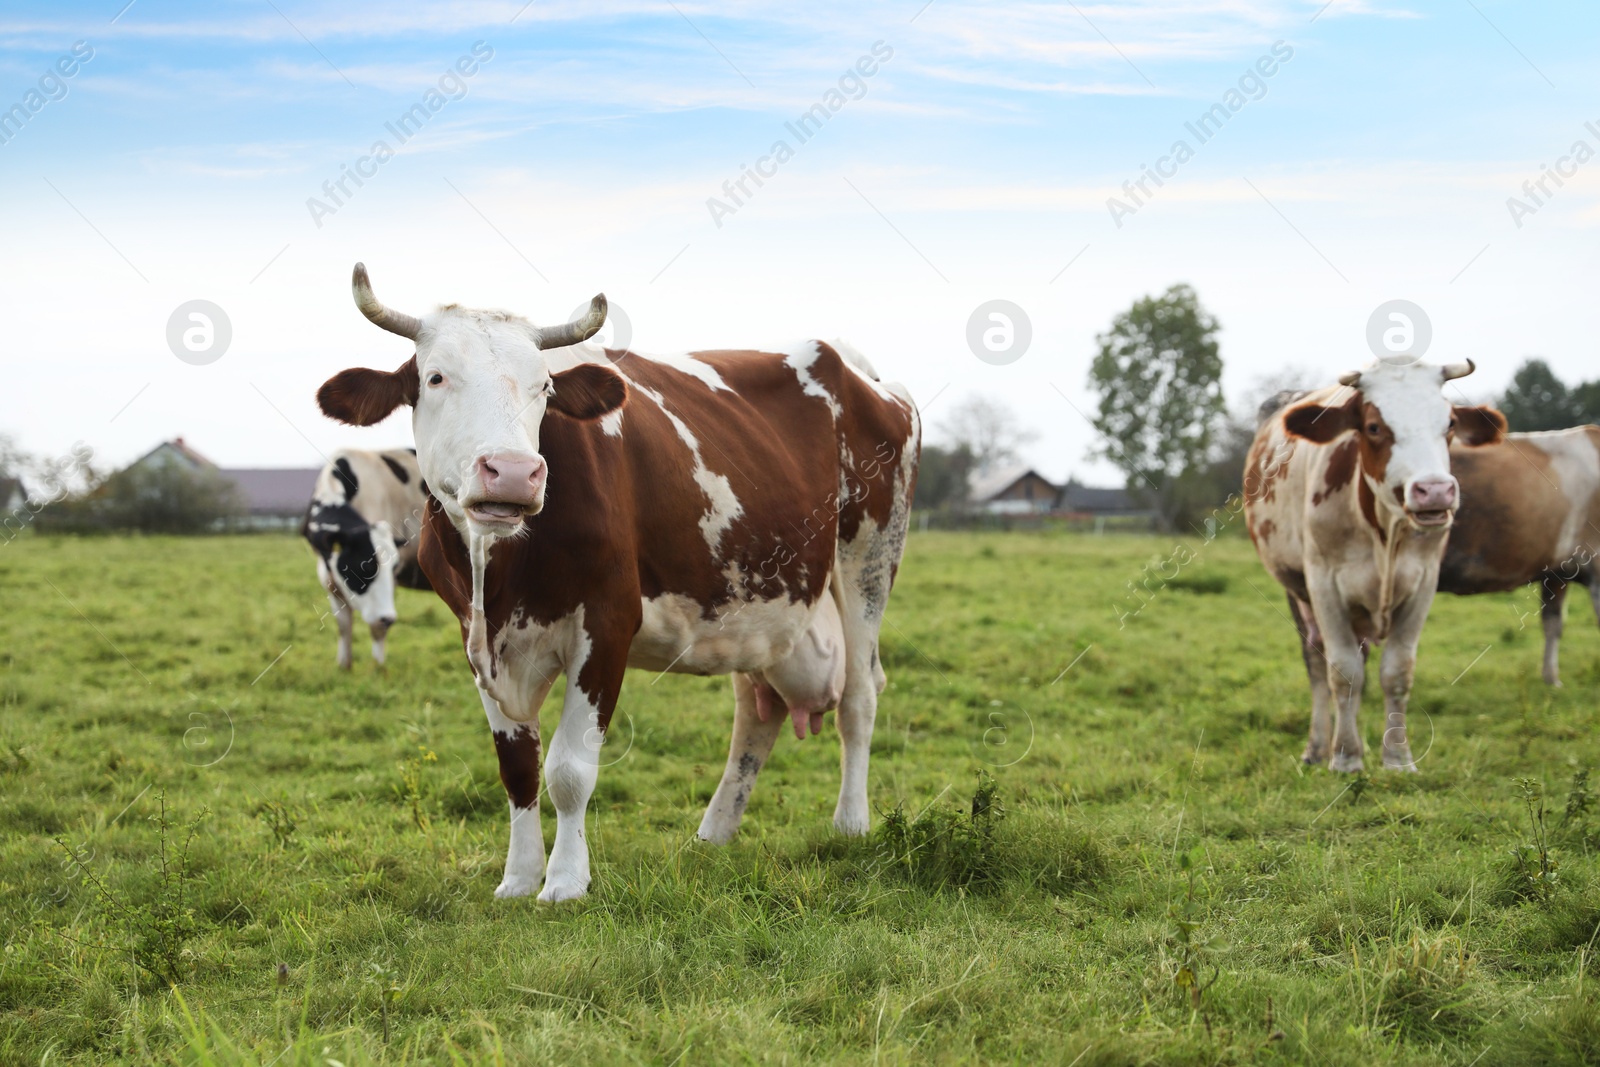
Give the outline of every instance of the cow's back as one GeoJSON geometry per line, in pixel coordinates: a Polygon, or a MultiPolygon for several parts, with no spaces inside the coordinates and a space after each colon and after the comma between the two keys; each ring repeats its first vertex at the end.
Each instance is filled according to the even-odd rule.
{"type": "MultiPolygon", "coordinates": [[[[897,507],[903,511],[915,469],[915,409],[824,344],[811,342],[791,352],[708,351],[671,359],[610,352],[611,363],[627,379],[631,395],[622,410],[587,423],[551,413],[541,426],[540,448],[549,470],[544,509],[526,520],[521,536],[495,547],[485,575],[485,609],[490,641],[515,616],[548,626],[583,609],[591,620],[604,605],[637,604],[642,614],[629,663],[634,666],[704,673],[756,669],[786,651],[803,634],[814,605],[827,595],[841,539],[849,542],[866,521],[884,528],[897,507]]],[[[471,571],[464,544],[442,514],[430,514],[423,557],[442,593],[459,618],[467,617],[471,571]]],[[[899,556],[885,560],[890,578],[899,556]]]]}
{"type": "Polygon", "coordinates": [[[1476,447],[1452,446],[1452,471],[1461,485],[1461,502],[1451,531],[1439,578],[1439,590],[1463,595],[1514,589],[1533,581],[1575,555],[1590,560],[1600,549],[1600,426],[1558,431],[1512,434],[1499,444],[1476,447]]]}

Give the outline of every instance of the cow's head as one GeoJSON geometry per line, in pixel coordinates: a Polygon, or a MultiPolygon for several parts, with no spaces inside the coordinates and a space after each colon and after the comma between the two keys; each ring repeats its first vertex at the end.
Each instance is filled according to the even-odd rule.
{"type": "Polygon", "coordinates": [[[1329,444],[1347,432],[1353,434],[1359,451],[1359,470],[1374,492],[1376,506],[1393,515],[1396,509],[1418,527],[1448,526],[1459,503],[1459,487],[1450,470],[1449,444],[1456,439],[1473,446],[1500,441],[1506,430],[1506,418],[1492,407],[1453,405],[1441,395],[1444,382],[1470,374],[1475,368],[1471,360],[1442,366],[1382,359],[1367,369],[1342,375],[1340,382],[1350,392],[1337,407],[1312,401],[1293,406],[1282,416],[1288,434],[1320,444],[1329,444]]]}
{"type": "Polygon", "coordinates": [[[355,265],[353,287],[357,307],[379,327],[415,341],[415,355],[393,372],[351,368],[332,377],[318,391],[318,402],[327,416],[356,426],[377,423],[401,404],[411,405],[419,465],[430,491],[461,532],[493,537],[517,533],[525,517],[539,513],[545,503],[546,463],[539,450],[540,426],[548,412],[580,420],[596,419],[623,406],[628,392],[623,378],[608,366],[586,363],[552,375],[544,351],[588,340],[603,324],[607,308],[604,295],[596,295],[583,319],[543,329],[505,312],[470,310],[451,305],[421,319],[388,309],[375,298],[363,264],[355,265]]]}
{"type": "Polygon", "coordinates": [[[314,500],[301,531],[319,556],[319,573],[325,587],[336,593],[355,609],[369,626],[385,631],[396,620],[394,567],[398,556],[396,540],[388,523],[384,520],[371,525],[349,505],[341,502],[329,503],[314,500]]]}

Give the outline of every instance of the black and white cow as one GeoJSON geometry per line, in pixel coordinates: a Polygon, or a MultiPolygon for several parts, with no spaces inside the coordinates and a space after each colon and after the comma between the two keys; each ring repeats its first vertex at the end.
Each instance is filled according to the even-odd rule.
{"type": "Polygon", "coordinates": [[[319,475],[301,532],[317,554],[319,580],[327,593],[339,630],[337,662],[344,670],[352,666],[353,610],[359,612],[371,631],[373,659],[381,666],[386,661],[385,642],[389,627],[396,621],[395,586],[431,591],[431,586],[417,563],[418,535],[423,518],[426,493],[415,452],[409,449],[378,452],[349,449],[336,452],[319,475]]]}

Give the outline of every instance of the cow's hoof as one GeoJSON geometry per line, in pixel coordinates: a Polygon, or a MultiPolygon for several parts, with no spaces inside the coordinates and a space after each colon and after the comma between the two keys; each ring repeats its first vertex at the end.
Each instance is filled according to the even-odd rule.
{"type": "Polygon", "coordinates": [[[1340,773],[1353,773],[1362,771],[1364,767],[1364,761],[1361,754],[1353,754],[1335,753],[1329,761],[1329,770],[1340,773]]]}
{"type": "Polygon", "coordinates": [[[494,891],[495,899],[513,899],[531,895],[538,889],[538,879],[514,876],[508,874],[494,891]]]}
{"type": "Polygon", "coordinates": [[[870,819],[864,814],[839,812],[835,814],[834,825],[836,831],[846,836],[865,836],[870,830],[870,819]]]}
{"type": "Polygon", "coordinates": [[[1409,755],[1393,757],[1385,755],[1384,760],[1384,769],[1413,773],[1417,773],[1418,769],[1413,759],[1409,755]]]}
{"type": "Polygon", "coordinates": [[[1320,752],[1316,750],[1308,748],[1303,753],[1301,757],[1301,762],[1309,766],[1321,766],[1327,764],[1327,756],[1325,752],[1320,752]]]}
{"type": "Polygon", "coordinates": [[[543,889],[539,894],[537,899],[542,903],[555,904],[571,900],[581,899],[587,892],[587,885],[574,882],[558,881],[548,881],[543,889]]]}

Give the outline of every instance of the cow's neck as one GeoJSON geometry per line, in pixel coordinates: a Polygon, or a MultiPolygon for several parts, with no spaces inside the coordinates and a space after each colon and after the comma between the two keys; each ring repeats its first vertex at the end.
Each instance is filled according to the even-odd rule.
{"type": "MultiPolygon", "coordinates": [[[[1404,509],[1389,505],[1380,491],[1382,487],[1363,470],[1361,476],[1374,499],[1376,516],[1380,525],[1376,528],[1364,522],[1371,534],[1375,558],[1379,563],[1379,601],[1372,615],[1376,643],[1384,641],[1390,632],[1395,600],[1395,585],[1401,552],[1404,546],[1418,540],[1433,540],[1434,529],[1413,528],[1404,509]]],[[[1440,529],[1448,531],[1448,525],[1440,529]]],[[[1442,549],[1442,537],[1438,547],[1442,549]]]]}
{"type": "Polygon", "coordinates": [[[484,600],[484,580],[492,539],[468,532],[463,538],[468,547],[472,587],[467,645],[467,655],[476,675],[479,687],[493,695],[493,662],[488,639],[488,630],[484,600]]]}

